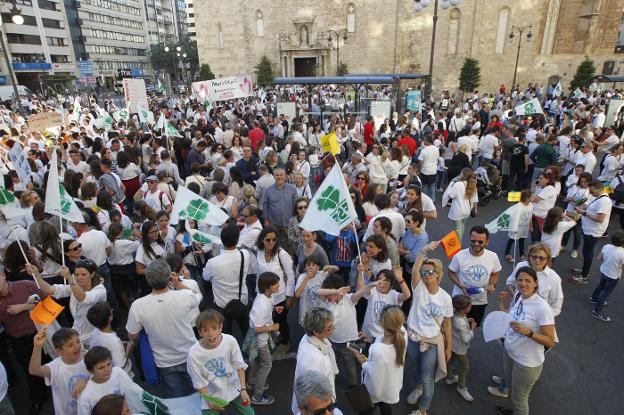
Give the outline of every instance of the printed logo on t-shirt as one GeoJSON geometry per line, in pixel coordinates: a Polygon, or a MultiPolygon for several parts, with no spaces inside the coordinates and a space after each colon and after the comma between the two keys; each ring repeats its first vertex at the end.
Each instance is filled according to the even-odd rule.
{"type": "Polygon", "coordinates": [[[232,374],[227,372],[227,367],[226,362],[224,357],[219,357],[217,358],[211,359],[205,364],[205,368],[217,378],[229,377],[232,374]]]}
{"type": "Polygon", "coordinates": [[[421,314],[420,322],[424,325],[429,326],[438,326],[438,322],[437,324],[436,321],[442,321],[444,318],[443,310],[440,306],[434,303],[429,302],[424,309],[424,313],[421,314]]]}
{"type": "MultiPolygon", "coordinates": [[[[509,312],[511,315],[513,321],[518,322],[523,322],[527,319],[526,313],[523,308],[523,303],[521,300],[516,307],[512,308],[509,312]]],[[[523,335],[510,328],[510,337],[518,337],[523,335]]]]}
{"type": "Polygon", "coordinates": [[[487,268],[482,265],[476,264],[470,266],[466,268],[465,272],[465,276],[471,280],[475,282],[480,282],[484,278],[489,276],[487,268]]]}
{"type": "MultiPolygon", "coordinates": [[[[67,384],[67,388],[70,397],[73,396],[73,391],[76,386],[82,381],[88,381],[90,377],[88,374],[73,374],[69,379],[67,384]]],[[[70,399],[68,405],[70,409],[77,409],[77,399],[70,399]]]]}
{"type": "Polygon", "coordinates": [[[380,321],[381,315],[381,314],[387,303],[383,300],[377,300],[374,302],[374,306],[373,310],[374,310],[375,321],[380,321]]]}

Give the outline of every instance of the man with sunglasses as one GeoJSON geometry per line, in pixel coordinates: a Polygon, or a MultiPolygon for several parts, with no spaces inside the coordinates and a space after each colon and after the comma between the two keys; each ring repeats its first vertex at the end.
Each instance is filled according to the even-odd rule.
{"type": "Polygon", "coordinates": [[[295,396],[297,401],[299,412],[295,415],[342,415],[342,412],[336,408],[336,402],[332,395],[332,386],[330,380],[321,372],[314,370],[310,370],[301,374],[297,379],[295,383],[295,396]]]}
{"type": "Polygon", "coordinates": [[[470,248],[462,250],[454,256],[449,265],[449,276],[455,285],[453,289],[452,296],[463,294],[469,295],[472,301],[472,309],[466,316],[474,319],[479,327],[483,318],[488,302],[487,295],[496,293],[496,287],[502,267],[496,253],[486,249],[489,239],[489,232],[484,226],[473,226],[470,232],[470,248]]]}

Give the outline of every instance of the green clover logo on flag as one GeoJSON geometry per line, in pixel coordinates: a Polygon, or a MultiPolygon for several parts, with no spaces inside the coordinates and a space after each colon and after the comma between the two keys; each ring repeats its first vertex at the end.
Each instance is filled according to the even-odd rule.
{"type": "Polygon", "coordinates": [[[340,191],[332,186],[328,186],[323,192],[317,202],[318,207],[320,211],[323,211],[333,209],[337,207],[340,201],[340,191]]]}
{"type": "Polygon", "coordinates": [[[205,234],[198,233],[194,233],[192,237],[193,241],[201,243],[212,243],[213,241],[209,238],[204,235],[205,234]]]}
{"type": "Polygon", "coordinates": [[[533,103],[531,102],[530,102],[525,105],[525,112],[524,110],[525,115],[528,114],[533,114],[537,112],[533,103]]]}
{"type": "Polygon", "coordinates": [[[60,205],[60,209],[62,213],[66,215],[70,212],[71,208],[71,202],[66,200],[66,193],[65,189],[63,185],[59,184],[59,189],[61,198],[60,205]]]}
{"type": "Polygon", "coordinates": [[[210,209],[209,204],[201,199],[193,199],[189,204],[188,208],[181,211],[179,216],[183,219],[188,218],[200,221],[206,218],[208,214],[210,209]]]}
{"type": "Polygon", "coordinates": [[[170,415],[169,408],[165,405],[158,399],[154,396],[145,391],[144,390],[141,397],[141,401],[151,415],[170,415]]]}
{"type": "Polygon", "coordinates": [[[16,199],[14,195],[6,189],[2,188],[1,190],[0,188],[0,204],[4,205],[14,203],[16,199]]]}
{"type": "Polygon", "coordinates": [[[497,227],[502,229],[507,228],[509,227],[509,223],[510,221],[511,215],[507,214],[503,214],[498,218],[497,223],[497,227]]]}
{"type": "Polygon", "coordinates": [[[121,109],[119,113],[121,117],[121,118],[125,119],[128,118],[129,115],[128,110],[124,109],[122,109],[122,111],[121,109]]]}

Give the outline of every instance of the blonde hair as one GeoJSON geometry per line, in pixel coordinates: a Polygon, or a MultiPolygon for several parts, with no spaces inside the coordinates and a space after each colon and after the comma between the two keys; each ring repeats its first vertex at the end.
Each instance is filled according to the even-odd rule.
{"type": "Polygon", "coordinates": [[[462,144],[458,149],[458,151],[463,152],[461,153],[467,154],[469,149],[467,144],[462,144]]]}
{"type": "Polygon", "coordinates": [[[443,267],[442,263],[439,259],[431,258],[426,258],[423,262],[421,266],[421,268],[425,265],[431,265],[434,267],[434,271],[438,276],[438,282],[440,282],[443,276],[443,267]]]}
{"type": "Polygon", "coordinates": [[[540,242],[538,242],[533,244],[528,248],[527,255],[527,259],[530,265],[530,256],[535,253],[541,251],[545,252],[547,257],[548,257],[547,266],[551,267],[552,265],[552,254],[551,249],[547,244],[540,242]]]}
{"type": "Polygon", "coordinates": [[[394,336],[394,345],[396,353],[395,363],[399,366],[404,366],[404,358],[406,347],[406,342],[401,330],[405,320],[405,315],[399,306],[387,306],[382,311],[380,318],[380,322],[383,328],[394,336]]]}

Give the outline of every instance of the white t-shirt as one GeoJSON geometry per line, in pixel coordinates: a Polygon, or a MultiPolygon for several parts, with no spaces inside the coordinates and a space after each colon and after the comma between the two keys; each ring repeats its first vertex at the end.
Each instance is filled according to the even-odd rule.
{"type": "Polygon", "coordinates": [[[223,250],[220,255],[210,259],[207,263],[202,273],[203,279],[212,282],[213,288],[214,300],[217,306],[225,308],[229,301],[238,299],[240,270],[241,264],[243,267],[243,276],[242,283],[240,287],[241,291],[240,301],[244,304],[248,304],[248,294],[245,282],[251,263],[250,254],[248,250],[242,250],[235,249],[231,250],[223,250]],[[241,262],[241,254],[244,259],[242,265],[241,262]]]}
{"type": "MultiPolygon", "coordinates": [[[[545,267],[542,271],[537,272],[538,280],[538,292],[539,296],[546,300],[553,310],[554,316],[558,316],[561,312],[564,298],[561,279],[555,270],[549,267],[545,267]]],[[[506,285],[511,286],[515,291],[516,287],[516,275],[518,270],[523,267],[529,266],[529,262],[525,261],[521,261],[514,269],[508,278],[507,277],[506,285]]]]}
{"type": "Polygon", "coordinates": [[[581,222],[582,224],[582,230],[584,234],[596,237],[601,237],[606,231],[608,227],[612,208],[611,198],[606,195],[602,195],[590,201],[587,207],[586,212],[593,215],[602,214],[606,215],[602,223],[600,223],[592,219],[587,215],[582,216],[581,222]]]}
{"type": "Polygon", "coordinates": [[[156,295],[150,294],[134,301],[130,307],[126,329],[130,334],[138,334],[143,328],[148,335],[156,366],[163,368],[179,365],[186,361],[186,353],[192,346],[196,340],[192,327],[193,323],[192,319],[196,314],[199,304],[199,300],[195,293],[189,290],[182,290],[174,291],[170,290],[164,293],[156,295]]]}
{"type": "MultiPolygon", "coordinates": [[[[303,327],[305,313],[311,308],[313,307],[322,305],[322,299],[316,294],[316,290],[321,287],[322,282],[327,278],[328,273],[324,271],[319,271],[316,275],[307,282],[303,292],[299,298],[299,324],[303,327]]],[[[300,287],[305,279],[305,273],[299,276],[295,289],[295,291],[300,287]]]]}
{"type": "Polygon", "coordinates": [[[533,207],[532,202],[526,205],[518,201],[518,208],[515,213],[515,214],[519,215],[518,228],[518,232],[508,232],[509,239],[516,239],[527,238],[530,233],[530,224],[532,217],[533,207]]]}
{"type": "Polygon", "coordinates": [[[545,243],[549,246],[551,250],[551,254],[552,258],[556,258],[558,255],[561,248],[561,245],[563,234],[576,225],[576,222],[569,220],[561,220],[553,232],[549,234],[545,232],[542,232],[541,242],[545,243]]]}
{"type": "Polygon", "coordinates": [[[140,244],[136,252],[135,261],[144,265],[145,266],[149,265],[154,260],[163,256],[165,252],[164,247],[156,242],[153,242],[151,245],[152,251],[154,252],[155,256],[147,253],[144,248],[142,244],[140,244]]]}
{"type": "MultiPolygon", "coordinates": [[[[271,298],[259,292],[255,299],[249,314],[250,322],[250,327],[258,328],[274,324],[272,316],[273,308],[273,303],[271,298]]],[[[267,344],[270,333],[268,332],[256,334],[258,346],[262,346],[267,344]]]]}
{"type": "Polygon", "coordinates": [[[614,179],[620,163],[618,159],[614,155],[608,154],[605,159],[603,165],[604,166],[600,174],[596,180],[603,181],[610,181],[614,179]]]}
{"type": "MultiPolygon", "coordinates": [[[[398,403],[400,398],[399,395],[403,385],[403,376],[404,366],[398,366],[396,363],[397,352],[393,344],[387,344],[383,343],[383,336],[377,338],[371,346],[369,350],[369,359],[362,366],[362,374],[363,382],[371,396],[373,402],[382,402],[390,404],[398,403]]],[[[407,344],[407,333],[404,328],[401,328],[401,334],[405,339],[405,344],[407,344]]]]}
{"type": "Polygon", "coordinates": [[[589,152],[581,155],[577,161],[576,160],[576,164],[580,164],[584,166],[584,171],[589,173],[591,174],[597,162],[595,155],[591,151],[589,152]]]}
{"type": "Polygon", "coordinates": [[[45,365],[50,369],[50,377],[44,377],[46,386],[51,386],[54,406],[54,412],[57,414],[77,414],[78,404],[77,399],[72,399],[72,392],[74,387],[81,381],[89,381],[90,375],[86,368],[82,359],[77,363],[71,365],[63,362],[61,357],[58,357],[45,365]]]}
{"type": "Polygon", "coordinates": [[[107,301],[106,289],[101,282],[90,290],[85,292],[85,297],[82,301],[78,301],[71,289],[71,285],[53,284],[54,292],[53,297],[57,299],[70,297],[70,311],[74,319],[72,328],[76,330],[79,334],[81,342],[88,341],[94,328],[87,319],[87,311],[96,303],[107,301]]]}
{"type": "MultiPolygon", "coordinates": [[[[294,385],[298,377],[303,373],[311,369],[318,371],[325,375],[330,382],[332,387],[332,395],[334,399],[336,398],[335,385],[335,374],[333,370],[333,366],[329,356],[323,353],[320,349],[313,345],[308,340],[307,334],[300,341],[297,353],[295,372],[293,382],[293,391],[291,403],[291,409],[293,413],[299,413],[298,407],[294,391],[294,385]]],[[[327,339],[325,341],[328,347],[332,347],[327,339]]]]}
{"type": "MultiPolygon", "coordinates": [[[[205,388],[207,395],[225,400],[229,402],[233,400],[238,396],[241,387],[237,369],[246,369],[247,365],[244,361],[240,348],[235,338],[222,332],[222,339],[218,346],[213,349],[209,349],[202,346],[200,341],[194,343],[188,354],[187,365],[188,372],[196,389],[205,388]]],[[[202,398],[202,410],[209,409],[206,401],[202,398]]]]}
{"type": "MultiPolygon", "coordinates": [[[[549,305],[541,296],[535,294],[527,299],[519,298],[510,309],[509,313],[513,321],[518,322],[529,329],[535,332],[540,332],[540,326],[549,325],[554,325],[554,317],[552,308],[549,305]]],[[[532,339],[515,331],[510,327],[506,334],[504,345],[507,354],[516,362],[527,367],[537,367],[544,363],[544,347],[536,342],[532,339]]]]}
{"type": "Polygon", "coordinates": [[[569,212],[575,213],[575,207],[577,207],[576,201],[580,202],[584,200],[586,201],[593,198],[590,194],[588,189],[583,189],[577,185],[573,185],[568,191],[566,197],[568,199],[572,199],[568,203],[566,209],[569,212]]]}
{"type": "Polygon", "coordinates": [[[414,331],[421,337],[431,338],[436,336],[441,333],[441,327],[445,318],[449,318],[453,316],[453,309],[451,296],[444,290],[441,287],[436,294],[430,294],[427,289],[422,279],[417,286],[413,287],[413,299],[410,311],[407,320],[407,324],[408,328],[414,331]]]}
{"type": "Polygon", "coordinates": [[[499,145],[499,141],[497,137],[491,134],[486,134],[481,140],[479,145],[481,149],[482,157],[486,159],[492,159],[494,155],[494,149],[499,145]]]}
{"type": "MultiPolygon", "coordinates": [[[[495,252],[485,249],[481,256],[476,256],[472,255],[469,249],[463,249],[453,257],[448,267],[449,270],[455,272],[458,278],[466,288],[475,287],[484,288],[489,285],[490,274],[501,271],[502,267],[498,257],[495,252]]],[[[484,291],[478,294],[470,295],[473,305],[483,305],[488,303],[487,296],[487,292],[484,291]]],[[[462,290],[454,285],[452,293],[453,296],[464,294],[462,290]]]]}
{"type": "Polygon", "coordinates": [[[96,383],[91,379],[87,384],[85,388],[78,397],[78,415],[90,415],[93,408],[99,401],[103,397],[110,394],[117,395],[126,395],[128,402],[133,413],[143,410],[142,406],[132,407],[137,406],[135,397],[141,395],[143,391],[141,387],[133,382],[125,371],[118,367],[113,367],[109,380],[103,383],[96,383]]]}
{"type": "Polygon", "coordinates": [[[452,199],[451,206],[447,217],[452,220],[457,220],[469,218],[473,204],[478,203],[478,193],[476,190],[470,199],[470,200],[465,197],[466,182],[462,181],[457,181],[452,186],[448,193],[448,197],[452,199]]]}
{"type": "Polygon", "coordinates": [[[549,185],[541,189],[536,190],[536,196],[542,200],[533,203],[533,215],[541,218],[545,218],[547,214],[548,210],[554,207],[558,194],[556,189],[553,185],[549,185]]]}
{"type": "Polygon", "coordinates": [[[157,212],[161,210],[165,210],[171,203],[170,199],[164,191],[158,189],[152,193],[151,191],[147,190],[143,195],[142,199],[146,204],[157,212]]]}
{"type": "Polygon", "coordinates": [[[433,145],[429,145],[422,148],[418,160],[423,162],[421,169],[421,174],[426,175],[433,175],[437,174],[437,163],[439,155],[439,151],[437,147],[433,145]]]}
{"type": "Polygon", "coordinates": [[[323,301],[322,306],[332,311],[334,319],[335,330],[329,339],[334,343],[344,343],[358,339],[358,333],[356,311],[355,305],[351,300],[353,294],[347,294],[338,302],[323,301]]]}
{"type": "Polygon", "coordinates": [[[136,240],[118,239],[113,242],[111,251],[111,255],[107,258],[110,265],[125,265],[132,264],[135,259],[134,257],[141,243],[136,240]]]}
{"type": "Polygon", "coordinates": [[[366,334],[373,338],[383,337],[383,329],[380,322],[381,313],[386,306],[393,305],[399,305],[403,304],[399,300],[400,293],[394,289],[390,289],[388,293],[384,294],[379,291],[377,287],[374,287],[365,297],[368,301],[363,324],[362,329],[366,334]]]}
{"type": "Polygon", "coordinates": [[[112,362],[113,366],[121,368],[131,377],[133,377],[132,366],[130,359],[125,359],[125,350],[123,344],[115,332],[103,332],[95,327],[91,334],[90,341],[90,348],[97,346],[102,346],[108,349],[112,355],[112,362]]]}
{"type": "Polygon", "coordinates": [[[602,261],[600,267],[601,273],[610,278],[614,279],[618,279],[622,277],[622,273],[624,269],[624,247],[617,247],[611,244],[606,244],[602,249],[602,261]]]}
{"type": "Polygon", "coordinates": [[[77,238],[77,242],[82,245],[82,251],[84,256],[94,261],[96,265],[101,266],[106,262],[107,257],[106,250],[112,244],[104,232],[93,229],[82,234],[77,238]]]}

